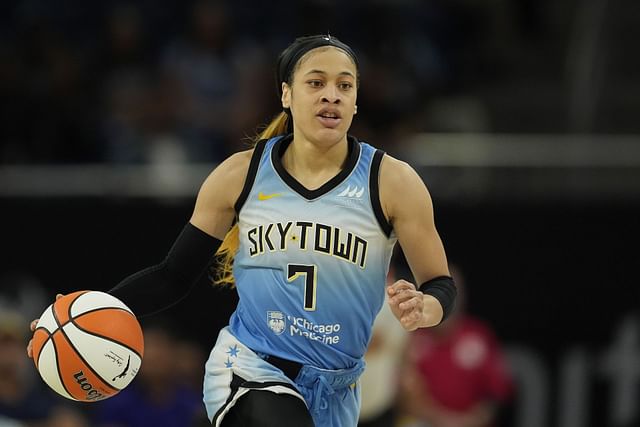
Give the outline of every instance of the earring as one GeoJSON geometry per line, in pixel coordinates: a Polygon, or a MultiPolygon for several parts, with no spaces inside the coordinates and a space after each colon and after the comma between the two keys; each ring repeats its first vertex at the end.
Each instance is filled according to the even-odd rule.
{"type": "Polygon", "coordinates": [[[358,108],[356,104],[354,107],[354,114],[357,114],[357,108],[358,108]]]}

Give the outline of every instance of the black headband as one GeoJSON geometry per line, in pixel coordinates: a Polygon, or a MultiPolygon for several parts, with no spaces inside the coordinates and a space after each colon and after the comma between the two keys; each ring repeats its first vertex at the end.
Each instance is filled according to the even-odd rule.
{"type": "Polygon", "coordinates": [[[350,47],[333,36],[327,35],[314,35],[310,36],[299,37],[280,54],[277,61],[276,72],[276,80],[278,94],[282,96],[282,82],[290,83],[293,72],[296,65],[302,56],[308,52],[319,47],[328,46],[335,47],[342,50],[352,59],[356,66],[357,71],[359,67],[357,58],[354,52],[350,47]]]}

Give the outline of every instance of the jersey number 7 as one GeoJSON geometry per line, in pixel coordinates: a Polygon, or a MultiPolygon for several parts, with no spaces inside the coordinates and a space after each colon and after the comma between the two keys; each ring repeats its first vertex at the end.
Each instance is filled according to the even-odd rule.
{"type": "Polygon", "coordinates": [[[317,266],[315,265],[287,264],[287,279],[289,283],[300,277],[304,277],[305,281],[304,283],[305,287],[304,298],[304,311],[315,311],[316,307],[316,295],[317,273],[317,266]]]}

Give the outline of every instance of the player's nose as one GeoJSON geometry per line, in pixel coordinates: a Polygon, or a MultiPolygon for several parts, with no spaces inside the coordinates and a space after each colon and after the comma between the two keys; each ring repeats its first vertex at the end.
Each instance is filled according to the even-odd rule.
{"type": "Polygon", "coordinates": [[[337,104],[341,102],[341,96],[340,92],[336,86],[331,84],[327,84],[324,89],[322,96],[322,102],[326,102],[330,103],[337,104]]]}

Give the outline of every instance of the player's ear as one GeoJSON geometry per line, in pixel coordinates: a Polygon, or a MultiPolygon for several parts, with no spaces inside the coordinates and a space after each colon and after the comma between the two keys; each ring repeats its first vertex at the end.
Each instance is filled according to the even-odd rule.
{"type": "Polygon", "coordinates": [[[282,107],[286,109],[291,107],[291,89],[289,85],[285,82],[282,82],[282,95],[281,97],[282,107]]]}

